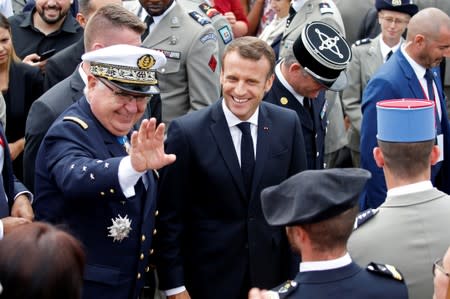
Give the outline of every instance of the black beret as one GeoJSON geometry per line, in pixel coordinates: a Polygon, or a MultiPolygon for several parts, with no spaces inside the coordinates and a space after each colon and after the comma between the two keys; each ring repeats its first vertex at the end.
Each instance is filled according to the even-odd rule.
{"type": "Polygon", "coordinates": [[[293,53],[297,60],[301,65],[315,80],[323,85],[328,89],[335,91],[343,90],[347,85],[347,79],[345,71],[346,67],[352,56],[351,48],[343,36],[334,28],[328,24],[321,22],[311,22],[305,26],[293,45],[293,53]]]}
{"type": "Polygon", "coordinates": [[[268,223],[275,226],[315,223],[331,218],[355,206],[367,180],[371,177],[370,171],[358,168],[332,168],[334,169],[316,170],[307,170],[299,173],[282,182],[281,184],[269,187],[264,189],[261,194],[262,208],[264,215],[268,223]]]}
{"type": "Polygon", "coordinates": [[[411,16],[415,15],[418,11],[418,9],[417,5],[413,4],[413,0],[376,0],[375,5],[377,11],[384,10],[389,10],[398,12],[405,13],[411,16]]]}

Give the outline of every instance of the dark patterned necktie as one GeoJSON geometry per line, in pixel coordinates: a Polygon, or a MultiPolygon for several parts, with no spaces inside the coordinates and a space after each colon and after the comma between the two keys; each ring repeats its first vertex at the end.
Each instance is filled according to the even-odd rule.
{"type": "Polygon", "coordinates": [[[146,23],[147,27],[146,29],[141,36],[141,40],[144,41],[144,39],[148,36],[149,32],[150,25],[151,26],[154,22],[154,20],[152,16],[151,15],[147,15],[144,21],[146,23]]]}
{"type": "Polygon", "coordinates": [[[242,122],[236,126],[242,131],[241,144],[241,170],[243,177],[246,190],[247,198],[249,199],[251,192],[252,183],[255,161],[254,155],[253,140],[251,135],[250,126],[250,122],[242,122]]]}
{"type": "Polygon", "coordinates": [[[433,86],[433,74],[431,70],[427,68],[424,76],[426,80],[427,84],[428,94],[428,99],[434,102],[435,98],[433,86]]]}

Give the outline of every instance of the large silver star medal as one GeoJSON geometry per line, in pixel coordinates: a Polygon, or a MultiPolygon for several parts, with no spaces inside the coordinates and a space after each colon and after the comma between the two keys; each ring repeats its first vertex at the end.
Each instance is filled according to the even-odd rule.
{"type": "Polygon", "coordinates": [[[109,231],[108,237],[112,237],[113,238],[113,242],[117,241],[121,242],[123,239],[128,237],[130,231],[132,230],[131,225],[132,220],[128,219],[128,215],[122,218],[120,214],[115,219],[111,219],[113,224],[112,226],[108,227],[108,231],[109,231]]]}

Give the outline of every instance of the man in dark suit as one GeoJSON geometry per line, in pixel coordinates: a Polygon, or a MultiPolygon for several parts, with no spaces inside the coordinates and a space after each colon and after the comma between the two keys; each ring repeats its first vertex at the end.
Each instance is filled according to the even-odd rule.
{"type": "Polygon", "coordinates": [[[410,19],[407,30],[406,46],[395,52],[387,62],[381,66],[369,82],[363,94],[362,99],[361,151],[361,167],[371,171],[372,177],[368,182],[362,195],[360,203],[361,209],[376,208],[385,201],[386,193],[386,186],[383,171],[377,167],[372,153],[377,144],[376,134],[377,130],[376,113],[376,103],[381,100],[386,99],[415,98],[431,100],[435,102],[436,116],[437,143],[442,153],[438,161],[432,168],[431,180],[434,186],[446,193],[450,192],[450,138],[450,129],[447,114],[445,99],[439,74],[439,64],[450,51],[450,17],[442,11],[436,8],[428,8],[420,11],[410,19]],[[434,20],[430,24],[429,20],[434,20]]]}
{"type": "Polygon", "coordinates": [[[278,185],[269,187],[263,190],[261,194],[262,208],[265,217],[270,224],[276,226],[286,226],[286,232],[291,245],[302,257],[302,261],[299,266],[299,271],[294,280],[290,280],[271,291],[258,294],[258,290],[252,290],[249,298],[253,299],[264,298],[344,298],[355,299],[366,298],[371,299],[386,298],[407,299],[408,295],[406,286],[402,276],[393,266],[370,262],[365,269],[354,262],[347,250],[347,242],[351,234],[358,210],[357,204],[359,195],[370,175],[368,171],[357,168],[345,169],[308,170],[291,177],[278,185]],[[322,188],[316,187],[319,181],[322,188]]]}
{"type": "Polygon", "coordinates": [[[159,199],[158,236],[156,248],[158,273],[160,280],[160,289],[164,290],[169,298],[246,298],[250,286],[273,287],[297,271],[283,229],[270,227],[263,217],[260,204],[260,192],[264,187],[276,184],[307,167],[301,127],[295,112],[260,101],[273,83],[274,52],[268,44],[254,37],[242,37],[232,41],[225,50],[222,66],[221,79],[223,98],[209,107],[174,120],[170,125],[167,138],[167,150],[177,155],[178,162],[162,170],[161,175],[159,199]]]}
{"type": "MultiPolygon", "coordinates": [[[[72,104],[83,96],[83,90],[87,82],[87,76],[89,73],[89,64],[82,63],[75,70],[72,75],[61,82],[45,93],[37,100],[33,104],[30,109],[27,119],[25,133],[24,166],[24,184],[33,191],[34,188],[35,160],[39,147],[44,136],[51,125],[62,112],[72,104]]],[[[106,5],[98,10],[92,17],[84,33],[87,52],[95,50],[99,48],[116,44],[129,44],[138,46],[142,43],[140,37],[146,26],[134,15],[121,6],[115,5],[106,5]]]]}
{"type": "Polygon", "coordinates": [[[328,24],[321,22],[312,22],[306,26],[291,48],[286,50],[286,57],[275,66],[275,80],[271,89],[264,98],[265,101],[284,107],[292,109],[297,112],[302,127],[308,162],[308,169],[324,169],[325,136],[328,122],[327,117],[327,101],[324,94],[326,90],[340,91],[346,87],[347,80],[345,69],[351,58],[351,49],[340,33],[328,24]],[[323,38],[335,41],[335,46],[323,46],[323,38]]]}
{"type": "MultiPolygon", "coordinates": [[[[81,62],[81,57],[85,52],[84,39],[83,36],[80,40],[57,53],[46,61],[45,71],[44,90],[45,92],[61,81],[70,76],[81,62]]],[[[84,29],[89,19],[97,9],[108,4],[114,4],[121,5],[121,1],[117,0],[79,0],[79,12],[76,14],[76,18],[81,27],[84,29]]]]}
{"type": "Polygon", "coordinates": [[[36,199],[34,203],[37,219],[67,225],[70,230],[83,244],[87,253],[87,262],[84,276],[83,299],[111,299],[137,299],[144,284],[143,275],[150,270],[148,263],[151,249],[156,203],[156,183],[152,171],[174,162],[176,156],[164,154],[164,124],[156,126],[156,119],[143,120],[138,131],[130,133],[133,126],[143,115],[150,95],[158,92],[155,70],[165,64],[166,60],[163,54],[157,51],[129,45],[114,45],[84,54],[82,59],[90,64],[86,95],[71,106],[57,119],[46,135],[38,152],[36,167],[36,199]]]}
{"type": "Polygon", "coordinates": [[[13,172],[12,161],[7,141],[3,129],[3,125],[0,124],[0,170],[1,174],[0,181],[0,241],[6,233],[7,234],[17,226],[29,223],[33,220],[34,214],[31,205],[32,195],[21,182],[16,179],[13,172]]]}

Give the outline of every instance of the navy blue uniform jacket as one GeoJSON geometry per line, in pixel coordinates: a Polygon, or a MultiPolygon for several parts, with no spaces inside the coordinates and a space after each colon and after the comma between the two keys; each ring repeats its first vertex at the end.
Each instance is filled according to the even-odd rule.
{"type": "Polygon", "coordinates": [[[121,160],[127,153],[116,137],[110,133],[95,119],[85,98],[83,97],[67,109],[50,128],[42,143],[37,155],[35,187],[37,195],[34,204],[35,213],[38,220],[65,224],[74,235],[82,241],[87,254],[87,263],[84,277],[83,298],[99,299],[104,298],[136,298],[143,285],[143,276],[147,266],[154,225],[154,212],[156,204],[156,184],[152,175],[147,173],[148,191],[140,180],[135,187],[136,195],[126,199],[118,182],[118,167],[121,160]],[[122,218],[126,216],[131,220],[131,231],[127,237],[121,241],[113,241],[113,237],[108,237],[110,227],[119,214],[122,218]],[[84,128],[77,122],[64,120],[65,115],[81,119],[88,127],[84,128]]]}
{"type": "MultiPolygon", "coordinates": [[[[348,264],[350,265],[335,269],[320,271],[299,272],[295,278],[296,287],[288,293],[280,293],[280,298],[293,298],[336,299],[336,298],[355,299],[377,299],[381,298],[400,299],[408,299],[407,287],[404,282],[396,280],[390,277],[386,277],[381,274],[372,273],[354,263],[348,264]]],[[[279,287],[274,290],[278,291],[279,287]]]]}
{"type": "Polygon", "coordinates": [[[258,122],[256,157],[251,196],[247,198],[236,152],[222,107],[222,101],[220,100],[209,107],[189,114],[173,121],[169,127],[166,151],[177,155],[177,162],[164,168],[161,173],[158,206],[160,214],[157,220],[158,238],[154,241],[158,255],[157,264],[161,290],[165,290],[185,285],[192,298],[209,298],[222,299],[239,298],[239,293],[244,281],[244,273],[248,272],[251,286],[270,288],[293,276],[298,270],[298,264],[293,263],[292,256],[283,227],[271,227],[266,221],[261,210],[260,193],[263,188],[277,184],[294,174],[306,169],[305,151],[300,124],[295,112],[262,102],[260,106],[258,122]]]}
{"type": "Polygon", "coordinates": [[[320,92],[317,98],[311,100],[313,117],[295,97],[290,91],[285,88],[276,75],[271,90],[264,96],[264,101],[275,104],[279,106],[295,110],[299,118],[302,128],[307,157],[308,169],[324,169],[324,142],[327,124],[326,111],[327,105],[324,91],[320,92]]]}
{"type": "MultiPolygon", "coordinates": [[[[361,209],[376,208],[384,202],[386,195],[386,186],[382,169],[377,166],[373,157],[373,149],[377,144],[376,133],[377,135],[377,122],[376,103],[381,100],[391,99],[412,98],[425,99],[424,92],[412,68],[401,51],[397,51],[385,64],[383,64],[369,82],[363,94],[362,103],[362,112],[363,116],[361,128],[361,167],[368,170],[372,173],[372,178],[368,181],[361,197],[360,204],[361,209]]],[[[437,74],[434,78],[439,95],[442,115],[441,122],[441,127],[444,140],[444,161],[438,164],[440,169],[433,165],[431,178],[434,186],[446,193],[450,193],[450,129],[447,114],[445,96],[442,89],[442,85],[439,74],[439,67],[432,70],[437,74]]]]}

